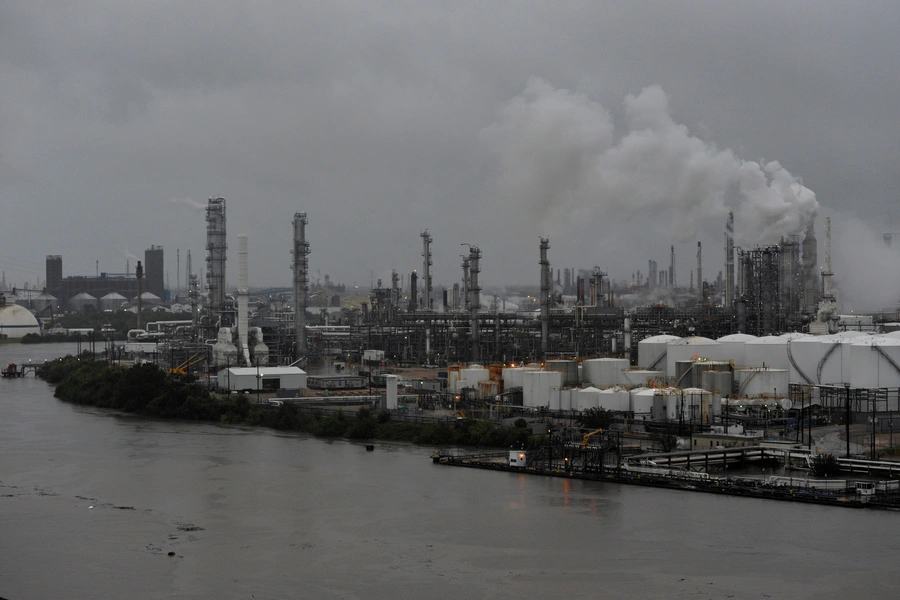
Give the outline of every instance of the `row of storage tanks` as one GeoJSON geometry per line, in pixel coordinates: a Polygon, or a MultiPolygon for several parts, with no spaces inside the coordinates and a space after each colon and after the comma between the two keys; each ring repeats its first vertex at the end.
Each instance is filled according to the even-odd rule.
{"type": "MultiPolygon", "coordinates": [[[[552,410],[585,410],[591,408],[634,412],[637,418],[666,419],[708,419],[718,414],[723,397],[760,398],[763,403],[775,403],[774,398],[787,396],[789,383],[831,384],[865,388],[900,387],[900,332],[874,336],[859,332],[843,332],[832,335],[814,336],[798,333],[761,337],[743,334],[728,335],[717,340],[699,337],[656,336],[639,341],[637,367],[631,367],[627,359],[609,358],[590,359],[579,362],[568,360],[547,361],[542,369],[539,365],[502,368],[503,389],[522,387],[525,407],[546,407],[552,410]]],[[[500,392],[500,382],[491,378],[489,369],[477,366],[450,372],[450,389],[475,388],[484,397],[500,392]]]]}

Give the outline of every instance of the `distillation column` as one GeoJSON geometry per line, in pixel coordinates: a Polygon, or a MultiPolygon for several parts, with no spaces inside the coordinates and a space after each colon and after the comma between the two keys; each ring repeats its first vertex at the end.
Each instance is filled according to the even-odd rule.
{"type": "Polygon", "coordinates": [[[726,308],[732,308],[734,300],[734,244],[733,240],[734,224],[734,217],[732,211],[729,211],[726,222],[725,245],[725,264],[726,268],[725,295],[724,303],[726,308]]]}
{"type": "Polygon", "coordinates": [[[541,294],[540,298],[541,322],[541,357],[545,358],[548,352],[549,340],[549,324],[550,302],[551,285],[550,280],[550,264],[548,258],[549,240],[546,238],[540,238],[540,256],[541,278],[541,294]]]}
{"type": "MultiPolygon", "coordinates": [[[[224,198],[209,198],[206,211],[207,231],[207,284],[209,304],[210,324],[215,326],[217,320],[221,320],[225,307],[225,291],[226,282],[225,277],[226,255],[227,248],[226,239],[226,207],[224,198]]],[[[225,322],[218,325],[225,326],[225,322]]]]}
{"type": "Polygon", "coordinates": [[[249,352],[248,339],[249,341],[248,330],[249,325],[248,310],[249,291],[248,286],[248,236],[244,234],[238,234],[238,258],[237,321],[240,350],[245,368],[252,366],[249,352]]]}
{"type": "Polygon", "coordinates": [[[468,290],[470,299],[469,303],[471,319],[471,360],[477,363],[480,359],[480,325],[479,320],[480,298],[480,293],[481,289],[478,280],[478,275],[480,272],[480,266],[481,250],[476,246],[471,246],[469,260],[469,277],[470,281],[468,290]]]}
{"type": "Polygon", "coordinates": [[[305,211],[294,214],[293,225],[293,247],[292,251],[293,259],[292,267],[293,271],[294,317],[294,326],[295,350],[294,359],[298,360],[306,356],[306,315],[308,284],[308,265],[309,245],[305,238],[305,229],[308,221],[305,211]]]}
{"type": "Polygon", "coordinates": [[[423,240],[423,257],[424,291],[425,297],[424,308],[430,311],[433,307],[433,299],[432,278],[430,269],[432,265],[432,257],[430,247],[432,241],[432,237],[427,229],[420,234],[423,240]]]}

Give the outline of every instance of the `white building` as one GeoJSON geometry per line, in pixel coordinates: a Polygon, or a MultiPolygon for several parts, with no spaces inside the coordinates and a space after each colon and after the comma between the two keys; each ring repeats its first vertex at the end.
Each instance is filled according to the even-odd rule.
{"type": "Polygon", "coordinates": [[[291,389],[306,388],[307,373],[298,367],[280,366],[278,367],[232,367],[220,370],[217,375],[217,383],[220,390],[247,390],[254,391],[259,390],[268,391],[280,389],[291,389]]]}

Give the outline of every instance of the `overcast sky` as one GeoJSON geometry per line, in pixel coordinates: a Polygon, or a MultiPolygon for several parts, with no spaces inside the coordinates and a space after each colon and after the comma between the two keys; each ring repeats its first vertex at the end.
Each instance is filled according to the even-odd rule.
{"type": "Polygon", "coordinates": [[[724,212],[734,210],[739,244],[769,243],[816,215],[822,257],[823,215],[834,217],[836,278],[855,288],[880,279],[889,298],[900,285],[900,268],[877,275],[891,258],[853,253],[850,238],[879,241],[883,233],[900,231],[900,59],[900,4],[887,2],[600,2],[236,2],[195,0],[190,2],[0,2],[0,265],[10,283],[44,280],[44,255],[62,254],[65,275],[119,272],[152,244],[164,245],[171,284],[176,280],[175,249],[192,250],[195,271],[204,267],[204,206],[210,195],[226,197],[229,246],[228,281],[235,282],[237,233],[249,234],[250,286],[290,285],[291,218],[298,211],[308,212],[311,271],[353,286],[421,268],[421,230],[432,233],[435,285],[457,282],[463,242],[481,246],[483,284],[539,283],[539,236],[548,236],[553,267],[602,268],[619,280],[646,269],[650,258],[667,267],[669,244],[676,244],[679,283],[687,283],[699,239],[704,245],[704,273],[709,280],[722,269],[724,212]]]}

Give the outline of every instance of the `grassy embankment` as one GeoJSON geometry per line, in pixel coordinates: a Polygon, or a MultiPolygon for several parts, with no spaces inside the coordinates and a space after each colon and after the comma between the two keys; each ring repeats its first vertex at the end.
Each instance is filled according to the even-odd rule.
{"type": "Polygon", "coordinates": [[[110,366],[102,362],[78,359],[70,356],[49,363],[44,373],[45,380],[57,386],[54,395],[61,401],[112,409],[154,418],[189,420],[268,427],[280,430],[307,432],[318,436],[401,441],[430,445],[455,445],[506,448],[536,447],[546,442],[542,436],[533,437],[522,427],[506,429],[487,421],[463,422],[452,428],[442,424],[423,424],[392,422],[390,411],[374,414],[366,408],[352,415],[339,412],[323,415],[303,413],[288,402],[275,409],[252,404],[246,395],[216,396],[200,385],[173,380],[157,367],[147,364],[132,367],[110,366]]]}

